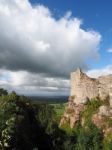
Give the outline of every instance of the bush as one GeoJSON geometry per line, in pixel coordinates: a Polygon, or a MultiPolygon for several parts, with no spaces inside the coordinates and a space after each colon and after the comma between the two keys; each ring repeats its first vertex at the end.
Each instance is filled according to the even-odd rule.
{"type": "Polygon", "coordinates": [[[111,150],[112,148],[112,133],[110,133],[105,139],[104,137],[103,146],[103,150],[111,150]]]}
{"type": "Polygon", "coordinates": [[[82,117],[84,118],[84,122],[87,127],[92,121],[91,121],[93,114],[97,112],[99,107],[101,106],[102,102],[98,99],[95,98],[95,99],[88,100],[88,102],[86,104],[84,112],[82,112],[82,117]]]}

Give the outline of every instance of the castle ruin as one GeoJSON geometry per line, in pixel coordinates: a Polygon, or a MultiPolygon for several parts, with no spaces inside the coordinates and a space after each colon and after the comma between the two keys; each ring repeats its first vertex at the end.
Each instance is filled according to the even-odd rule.
{"type": "Polygon", "coordinates": [[[88,77],[86,74],[81,71],[82,70],[78,68],[76,71],[71,73],[71,94],[70,96],[73,101],[74,101],[74,103],[78,104],[82,103],[86,103],[87,100],[90,99],[98,97],[102,100],[107,99],[105,98],[109,98],[110,103],[112,106],[112,101],[111,103],[112,97],[112,75],[102,76],[96,79],[88,77]]]}
{"type": "MultiPolygon", "coordinates": [[[[102,76],[96,79],[95,78],[91,78],[81,71],[82,70],[78,68],[76,71],[71,73],[71,91],[70,95],[69,100],[66,107],[63,115],[60,122],[60,126],[65,125],[63,124],[69,123],[71,128],[73,128],[75,125],[80,119],[80,113],[84,111],[87,101],[90,100],[90,101],[94,98],[99,98],[102,102],[105,100],[107,101],[108,105],[108,106],[103,105],[99,107],[99,109],[94,120],[94,116],[93,119],[97,126],[97,122],[99,118],[103,118],[103,116],[108,116],[108,117],[112,116],[112,75],[102,76]]],[[[98,124],[99,126],[99,123],[98,124]]]]}

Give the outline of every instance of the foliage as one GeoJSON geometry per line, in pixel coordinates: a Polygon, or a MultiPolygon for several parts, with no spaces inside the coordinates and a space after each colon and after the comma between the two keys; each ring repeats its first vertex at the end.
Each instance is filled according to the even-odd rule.
{"type": "Polygon", "coordinates": [[[66,105],[66,103],[56,103],[58,104],[54,103],[56,104],[50,104],[53,108],[55,113],[53,117],[56,121],[58,123],[59,123],[62,116],[64,112],[66,105]]]}
{"type": "Polygon", "coordinates": [[[2,88],[0,88],[0,96],[8,95],[8,94],[7,90],[6,90],[2,88]]]}
{"type": "Polygon", "coordinates": [[[52,150],[52,149],[56,150],[60,149],[64,150],[64,143],[66,140],[66,135],[64,131],[60,129],[59,128],[54,118],[55,114],[55,112],[52,106],[45,103],[31,103],[28,98],[23,96],[19,96],[14,92],[12,92],[12,93],[5,96],[1,96],[0,99],[0,149],[3,150],[13,150],[11,149],[18,150],[31,150],[35,149],[42,150],[47,149],[52,150]]]}
{"type": "Polygon", "coordinates": [[[103,146],[103,150],[111,150],[112,148],[112,133],[110,133],[105,139],[104,137],[103,146]]]}
{"type": "Polygon", "coordinates": [[[66,131],[67,136],[68,135],[71,135],[73,131],[73,130],[70,126],[69,122],[64,123],[66,124],[61,125],[61,130],[62,128],[65,132],[66,131]]]}
{"type": "Polygon", "coordinates": [[[102,133],[95,125],[91,123],[88,127],[85,128],[83,127],[79,124],[77,126],[75,130],[75,133],[77,137],[76,139],[77,139],[75,147],[75,150],[83,150],[81,149],[86,150],[101,150],[102,148],[102,141],[101,143],[102,139],[102,133]]]}
{"type": "Polygon", "coordinates": [[[95,111],[98,111],[98,108],[101,106],[102,102],[98,99],[95,98],[95,99],[88,100],[88,101],[85,108],[84,112],[82,112],[82,116],[84,119],[85,125],[89,125],[91,123],[91,119],[93,114],[97,112],[95,111]]]}
{"type": "Polygon", "coordinates": [[[105,122],[107,126],[108,124],[108,127],[112,127],[112,118],[108,117],[105,117],[105,122]]]}
{"type": "MultiPolygon", "coordinates": [[[[112,148],[112,136],[111,134],[104,138],[101,131],[93,124],[92,125],[91,118],[92,114],[95,113],[101,104],[100,102],[95,99],[87,102],[85,112],[81,115],[86,119],[86,123],[83,128],[80,123],[81,122],[78,122],[75,128],[71,129],[67,123],[63,128],[59,128],[59,119],[58,122],[56,116],[60,117],[61,116],[65,106],[65,104],[61,105],[62,104],[55,104],[51,105],[44,103],[33,102],[26,97],[22,96],[18,96],[15,92],[12,92],[12,93],[4,95],[2,94],[0,97],[0,150],[111,150],[112,148]],[[62,113],[60,110],[62,106],[62,113]]],[[[110,124],[111,126],[111,120],[109,120],[110,124]]]]}

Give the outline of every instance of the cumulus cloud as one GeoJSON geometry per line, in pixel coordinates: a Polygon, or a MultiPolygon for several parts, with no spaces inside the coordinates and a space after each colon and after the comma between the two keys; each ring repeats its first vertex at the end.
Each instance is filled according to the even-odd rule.
{"type": "Polygon", "coordinates": [[[68,76],[69,72],[79,66],[83,68],[87,68],[86,59],[98,58],[98,51],[99,43],[101,38],[100,34],[94,31],[87,31],[81,28],[82,21],[77,18],[71,17],[71,12],[67,12],[64,16],[57,20],[53,17],[52,13],[48,8],[41,5],[32,6],[28,0],[15,0],[11,0],[3,1],[5,0],[0,0],[0,67],[15,71],[22,70],[38,73],[44,73],[49,76],[68,76]]]}
{"type": "Polygon", "coordinates": [[[19,93],[34,94],[42,93],[42,91],[49,93],[50,92],[56,93],[57,92],[68,92],[70,87],[68,78],[67,78],[71,71],[73,71],[76,67],[80,67],[84,69],[88,68],[88,59],[97,59],[99,56],[98,50],[101,37],[99,33],[92,30],[85,30],[81,27],[82,21],[79,19],[72,16],[70,11],[68,12],[62,17],[58,19],[55,19],[51,11],[46,7],[42,5],[37,4],[36,6],[32,6],[28,0],[11,0],[0,0],[0,70],[0,86],[1,86],[9,90],[15,90],[19,93]]]}
{"type": "Polygon", "coordinates": [[[87,73],[90,77],[97,78],[97,77],[107,75],[112,74],[112,65],[109,65],[101,69],[93,69],[88,71],[87,73]]]}

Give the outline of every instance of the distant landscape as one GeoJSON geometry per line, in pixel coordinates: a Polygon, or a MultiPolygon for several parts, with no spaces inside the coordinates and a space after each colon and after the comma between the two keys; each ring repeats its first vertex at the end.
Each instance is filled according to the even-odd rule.
{"type": "Polygon", "coordinates": [[[42,102],[51,103],[64,103],[68,102],[68,96],[30,96],[29,98],[34,101],[42,102]]]}

